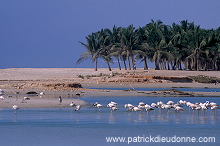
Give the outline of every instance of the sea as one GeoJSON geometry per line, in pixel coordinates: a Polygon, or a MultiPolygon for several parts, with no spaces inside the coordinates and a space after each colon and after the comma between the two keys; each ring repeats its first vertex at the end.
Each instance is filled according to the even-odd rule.
{"type": "MultiPolygon", "coordinates": [[[[172,109],[170,111],[163,109],[158,109],[148,112],[144,111],[140,112],[129,112],[124,108],[124,104],[129,103],[136,105],[140,102],[150,104],[154,102],[161,101],[165,103],[170,100],[177,102],[180,100],[184,100],[195,103],[196,102],[204,102],[208,101],[213,102],[220,103],[220,97],[163,97],[129,96],[125,97],[119,96],[113,96],[103,97],[90,96],[78,98],[92,104],[98,102],[104,106],[102,108],[98,109],[92,106],[83,107],[78,111],[76,111],[72,108],[46,108],[42,109],[36,108],[32,108],[20,109],[15,112],[10,108],[4,108],[0,109],[0,145],[5,146],[87,146],[136,145],[211,145],[220,146],[220,109],[214,111],[210,109],[203,111],[194,111],[183,105],[184,111],[178,112],[172,109]],[[112,112],[106,105],[112,101],[116,102],[118,105],[118,110],[112,112]]],[[[214,89],[208,92],[219,92],[218,90],[214,89]]],[[[152,89],[144,89],[148,91],[152,89]]]]}

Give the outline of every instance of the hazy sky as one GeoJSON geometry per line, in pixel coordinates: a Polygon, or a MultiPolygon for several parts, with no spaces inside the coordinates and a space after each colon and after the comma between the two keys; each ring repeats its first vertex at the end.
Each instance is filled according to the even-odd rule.
{"type": "MultiPolygon", "coordinates": [[[[151,21],[151,19],[156,20],[161,19],[165,24],[178,23],[182,20],[194,21],[195,24],[207,29],[212,28],[216,28],[220,26],[220,0],[0,0],[0,45],[1,53],[0,60],[0,68],[40,67],[48,67],[52,68],[57,67],[69,67],[93,67],[89,60],[77,65],[75,63],[81,53],[85,51],[83,46],[78,42],[80,41],[85,42],[85,36],[93,32],[95,32],[103,28],[112,28],[113,25],[125,27],[133,23],[135,27],[143,26],[151,21]]],[[[106,67],[102,64],[99,64],[99,67],[106,67]]]]}

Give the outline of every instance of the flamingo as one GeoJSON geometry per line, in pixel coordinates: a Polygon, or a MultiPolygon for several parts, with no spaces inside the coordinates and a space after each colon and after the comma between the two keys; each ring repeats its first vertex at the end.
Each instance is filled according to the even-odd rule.
{"type": "Polygon", "coordinates": [[[4,90],[0,89],[0,95],[4,95],[5,91],[4,93],[4,90]]]}
{"type": "Polygon", "coordinates": [[[79,111],[81,108],[81,106],[80,105],[76,105],[75,110],[75,111],[79,111]]]}
{"type": "Polygon", "coordinates": [[[18,99],[18,94],[21,94],[17,91],[14,92],[16,96],[16,102],[18,99]]]}
{"type": "Polygon", "coordinates": [[[172,105],[174,109],[179,106],[180,107],[182,107],[182,105],[178,103],[177,103],[173,105],[172,105]]]}
{"type": "Polygon", "coordinates": [[[160,108],[161,108],[161,107],[164,103],[162,101],[158,101],[157,103],[157,107],[160,108]]]}
{"type": "Polygon", "coordinates": [[[104,107],[100,104],[97,104],[96,107],[99,108],[104,107]]]}
{"type": "Polygon", "coordinates": [[[154,110],[150,105],[146,104],[145,107],[145,111],[146,109],[147,113],[152,110],[154,110]]]}
{"type": "Polygon", "coordinates": [[[25,100],[27,103],[27,100],[31,100],[30,99],[29,97],[25,97],[23,98],[21,103],[24,103],[25,100]]]}
{"type": "Polygon", "coordinates": [[[138,108],[143,109],[145,108],[145,105],[142,104],[141,106],[139,103],[138,108]]]}
{"type": "Polygon", "coordinates": [[[42,97],[46,94],[43,92],[41,92],[39,93],[40,97],[42,97]]]}
{"type": "Polygon", "coordinates": [[[218,106],[218,104],[214,102],[211,102],[210,105],[213,106],[218,106]]]}
{"type": "Polygon", "coordinates": [[[151,103],[151,107],[157,107],[157,104],[155,103],[151,103]]]}
{"type": "Polygon", "coordinates": [[[203,104],[207,107],[211,107],[211,105],[209,101],[207,101],[203,104]]]}
{"type": "Polygon", "coordinates": [[[40,93],[38,94],[42,96],[46,94],[44,92],[40,92],[40,93]]]}
{"type": "Polygon", "coordinates": [[[215,105],[210,108],[213,110],[219,109],[219,107],[215,105]]]}
{"type": "Polygon", "coordinates": [[[118,110],[119,109],[115,106],[112,106],[111,108],[111,112],[118,110]]]}
{"type": "Polygon", "coordinates": [[[96,102],[95,103],[91,105],[95,106],[100,103],[96,102]]]}
{"type": "Polygon", "coordinates": [[[143,102],[139,102],[140,107],[141,106],[144,106],[146,104],[143,102]]]}
{"type": "Polygon", "coordinates": [[[163,104],[162,106],[161,104],[161,108],[166,109],[168,109],[168,112],[166,113],[169,113],[171,108],[172,108],[172,105],[163,104]]]}
{"type": "Polygon", "coordinates": [[[109,103],[117,105],[117,103],[112,101],[109,103]]]}
{"type": "Polygon", "coordinates": [[[99,109],[100,112],[100,108],[103,107],[102,105],[98,103],[98,104],[95,105],[96,108],[99,109]]]}
{"type": "Polygon", "coordinates": [[[134,111],[142,111],[142,109],[138,107],[134,107],[133,110],[134,111]]]}
{"type": "Polygon", "coordinates": [[[179,103],[182,104],[186,104],[186,101],[180,100],[179,99],[179,103]]]}
{"type": "Polygon", "coordinates": [[[12,108],[15,112],[16,115],[16,111],[20,108],[16,105],[13,105],[12,108]]]}
{"type": "Polygon", "coordinates": [[[112,101],[106,106],[111,108],[115,106],[116,108],[117,104],[117,103],[112,101]]]}
{"type": "Polygon", "coordinates": [[[70,104],[70,107],[75,107],[76,106],[72,101],[70,104]]]}
{"type": "Polygon", "coordinates": [[[0,97],[1,102],[5,99],[3,98],[5,97],[1,96],[0,97]]]}
{"type": "Polygon", "coordinates": [[[167,104],[167,105],[171,105],[176,104],[172,101],[168,101],[167,104]]]}
{"type": "Polygon", "coordinates": [[[182,107],[178,106],[174,108],[176,109],[175,110],[179,112],[181,111],[185,111],[184,110],[182,107]]]}
{"type": "Polygon", "coordinates": [[[63,97],[59,96],[59,101],[60,105],[62,102],[62,98],[63,97]]]}
{"type": "Polygon", "coordinates": [[[128,103],[129,104],[125,104],[124,107],[126,108],[130,108],[134,107],[132,104],[128,103]]]}

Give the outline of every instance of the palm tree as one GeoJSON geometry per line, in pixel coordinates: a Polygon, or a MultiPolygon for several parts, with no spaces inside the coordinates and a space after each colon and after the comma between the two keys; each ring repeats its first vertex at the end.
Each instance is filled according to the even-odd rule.
{"type": "Polygon", "coordinates": [[[191,55],[190,55],[186,58],[191,58],[193,60],[194,66],[194,70],[199,70],[200,68],[200,62],[199,62],[201,58],[202,48],[206,46],[207,45],[206,36],[206,31],[200,28],[200,26],[196,26],[195,29],[189,32],[187,38],[189,43],[189,47],[191,50],[191,55]]]}
{"type": "Polygon", "coordinates": [[[220,27],[215,30],[210,30],[202,29],[198,26],[194,25],[194,21],[190,23],[186,20],[181,21],[180,24],[164,25],[162,21],[158,20],[158,21],[151,20],[151,22],[147,24],[143,27],[137,29],[132,25],[125,28],[118,27],[114,26],[111,30],[107,28],[91,34],[86,37],[86,43],[79,42],[86,48],[86,52],[82,53],[80,57],[77,62],[78,64],[85,59],[91,59],[94,64],[95,62],[95,69],[97,72],[97,66],[99,58],[104,60],[107,64],[110,71],[111,71],[110,63],[113,63],[113,59],[116,59],[118,64],[119,69],[121,69],[120,61],[123,61],[124,68],[127,69],[126,61],[128,64],[128,68],[131,69],[131,68],[136,69],[136,59],[140,60],[140,62],[144,62],[144,69],[148,69],[147,60],[154,62],[156,70],[163,69],[170,69],[170,64],[174,70],[174,68],[182,69],[182,64],[184,64],[185,68],[191,70],[220,70],[220,27]]]}
{"type": "Polygon", "coordinates": [[[101,31],[97,32],[98,36],[98,41],[100,45],[99,52],[100,52],[100,56],[99,57],[101,58],[107,63],[109,71],[113,71],[112,70],[110,66],[110,63],[113,63],[112,59],[110,55],[111,41],[111,32],[110,30],[106,28],[107,29],[102,29],[101,31]]]}
{"type": "Polygon", "coordinates": [[[119,69],[121,70],[121,67],[120,60],[122,57],[122,53],[123,51],[121,47],[120,46],[120,39],[119,34],[121,30],[121,27],[113,26],[113,28],[111,32],[110,38],[111,44],[110,43],[111,48],[110,55],[111,56],[115,57],[117,60],[119,69]]]}
{"type": "Polygon", "coordinates": [[[150,47],[147,41],[148,35],[149,35],[148,30],[146,27],[142,27],[137,30],[138,38],[138,45],[135,51],[136,57],[136,59],[141,60],[141,62],[144,62],[144,70],[148,70],[148,66],[147,62],[148,58],[153,58],[153,49],[151,48],[150,47]]]}
{"type": "Polygon", "coordinates": [[[173,69],[177,67],[177,68],[181,69],[182,68],[181,65],[183,61],[185,68],[190,69],[191,71],[191,69],[188,63],[190,61],[186,59],[188,55],[189,56],[190,55],[187,46],[186,37],[188,29],[187,26],[188,24],[186,20],[185,21],[181,21],[181,25],[180,25],[173,23],[171,27],[171,30],[173,34],[172,40],[173,49],[172,54],[174,57],[174,63],[172,67],[173,69]]]}
{"type": "Polygon", "coordinates": [[[98,57],[99,59],[100,53],[100,45],[98,41],[98,37],[97,33],[93,33],[87,36],[86,37],[86,41],[87,43],[80,42],[85,48],[87,51],[81,54],[79,59],[78,59],[76,63],[80,63],[86,59],[91,59],[94,64],[95,61],[95,71],[97,71],[98,57]]]}
{"type": "Polygon", "coordinates": [[[131,25],[126,28],[122,28],[120,32],[120,45],[122,49],[126,52],[126,56],[128,61],[129,69],[131,69],[130,61],[130,57],[131,57],[133,69],[134,71],[136,68],[135,61],[133,51],[138,42],[138,37],[136,32],[135,31],[135,27],[134,29],[133,25],[131,25]]]}
{"type": "Polygon", "coordinates": [[[172,57],[171,56],[173,55],[169,52],[167,52],[168,47],[169,49],[169,44],[170,40],[166,38],[169,36],[165,36],[168,30],[167,26],[163,25],[163,22],[159,20],[155,22],[156,21],[151,20],[151,23],[147,24],[148,32],[149,33],[148,36],[147,41],[151,49],[152,47],[154,51],[154,53],[153,58],[150,58],[151,60],[155,62],[155,70],[160,70],[160,66],[159,63],[165,58],[169,58],[168,56],[172,57]]]}

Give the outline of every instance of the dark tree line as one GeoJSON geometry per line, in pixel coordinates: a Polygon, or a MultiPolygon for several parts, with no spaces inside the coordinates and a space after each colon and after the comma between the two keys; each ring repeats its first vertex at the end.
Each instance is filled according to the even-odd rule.
{"type": "Polygon", "coordinates": [[[192,22],[190,23],[186,20],[181,21],[180,24],[173,23],[171,26],[163,24],[161,20],[155,21],[151,20],[151,22],[142,27],[136,29],[133,25],[126,27],[119,27],[115,26],[111,29],[106,28],[94,33],[90,34],[86,38],[86,43],[80,42],[86,49],[87,51],[81,54],[80,58],[78,59],[77,63],[79,63],[85,59],[91,59],[94,64],[95,62],[95,70],[97,70],[98,59],[103,59],[107,64],[110,71],[111,71],[111,63],[115,60],[117,61],[120,71],[123,65],[125,70],[130,69],[136,70],[136,61],[143,62],[143,67],[146,71],[148,68],[148,60],[155,63],[155,70],[170,70],[176,69],[183,70],[181,69],[192,70],[220,70],[220,28],[207,30],[208,29],[203,29],[198,25],[196,25],[192,22]]]}

